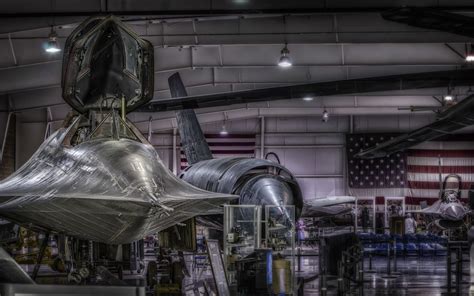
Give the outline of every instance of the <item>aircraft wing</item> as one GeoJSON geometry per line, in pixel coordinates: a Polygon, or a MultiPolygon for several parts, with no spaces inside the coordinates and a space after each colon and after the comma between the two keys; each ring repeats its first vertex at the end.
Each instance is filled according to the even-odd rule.
{"type": "Polygon", "coordinates": [[[129,139],[114,140],[103,138],[87,141],[72,147],[67,145],[67,136],[72,134],[79,122],[79,118],[67,129],[60,129],[48,138],[25,164],[13,174],[0,182],[0,217],[30,228],[46,229],[83,239],[112,244],[128,243],[150,234],[158,232],[197,215],[222,213],[222,205],[238,196],[206,191],[192,186],[172,175],[163,164],[153,146],[129,139]]]}
{"type": "Polygon", "coordinates": [[[424,28],[432,30],[437,30],[451,33],[470,37],[474,37],[474,18],[465,15],[427,8],[417,7],[404,7],[400,8],[397,8],[386,11],[381,14],[384,19],[416,27],[424,28]]]}
{"type": "Polygon", "coordinates": [[[435,217],[440,215],[440,210],[442,201],[440,200],[435,201],[432,205],[419,210],[409,210],[405,212],[407,213],[415,213],[433,216],[435,217]]]}
{"type": "Polygon", "coordinates": [[[377,146],[371,147],[356,154],[356,157],[363,158],[374,158],[387,156],[396,152],[405,150],[420,143],[434,139],[451,133],[452,132],[474,124],[474,95],[471,95],[459,103],[448,109],[439,116],[437,121],[406,134],[400,136],[388,141],[381,143],[377,146]]]}
{"type": "Polygon", "coordinates": [[[193,96],[184,96],[184,94],[179,92],[173,94],[178,97],[154,101],[136,110],[150,112],[177,110],[192,108],[201,108],[223,106],[289,99],[300,99],[305,96],[325,96],[345,94],[366,93],[371,92],[427,88],[465,86],[473,85],[474,79],[474,69],[461,69],[457,70],[425,72],[361,78],[345,80],[312,83],[242,91],[193,96]]]}
{"type": "Polygon", "coordinates": [[[316,217],[318,218],[334,216],[349,213],[353,209],[347,206],[347,204],[355,203],[355,197],[349,196],[329,196],[331,197],[319,198],[315,199],[310,202],[304,203],[302,214],[302,217],[316,217]]]}

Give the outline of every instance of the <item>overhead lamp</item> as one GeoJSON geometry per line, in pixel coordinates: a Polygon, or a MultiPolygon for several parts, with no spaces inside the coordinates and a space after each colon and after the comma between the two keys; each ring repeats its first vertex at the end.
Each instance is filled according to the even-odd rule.
{"type": "Polygon", "coordinates": [[[454,95],[452,94],[452,90],[449,86],[448,88],[447,95],[446,93],[443,97],[443,100],[448,103],[453,102],[454,100],[454,95]]]}
{"type": "Polygon", "coordinates": [[[310,96],[306,96],[302,98],[304,100],[302,101],[307,101],[307,102],[315,100],[314,99],[314,98],[310,96]]]}
{"type": "Polygon", "coordinates": [[[290,52],[287,47],[287,43],[281,51],[281,56],[277,65],[283,68],[287,68],[292,66],[292,61],[289,55],[290,52]]]}
{"type": "Polygon", "coordinates": [[[48,41],[46,46],[45,51],[49,53],[56,53],[60,51],[61,51],[61,49],[57,40],[57,35],[53,28],[54,27],[51,27],[51,31],[48,37],[49,40],[48,41]]]}
{"type": "Polygon", "coordinates": [[[222,128],[220,132],[220,135],[223,136],[227,136],[228,134],[228,132],[226,128],[226,122],[224,121],[222,128]]]}
{"type": "Polygon", "coordinates": [[[322,114],[322,122],[328,122],[329,118],[329,113],[325,108],[322,114]]]}
{"type": "Polygon", "coordinates": [[[466,53],[466,59],[465,57],[466,62],[474,62],[474,48],[472,44],[471,43],[470,48],[466,53]]]}
{"type": "Polygon", "coordinates": [[[454,100],[454,99],[453,95],[449,94],[445,95],[443,99],[445,100],[443,101],[450,102],[454,100]]]}

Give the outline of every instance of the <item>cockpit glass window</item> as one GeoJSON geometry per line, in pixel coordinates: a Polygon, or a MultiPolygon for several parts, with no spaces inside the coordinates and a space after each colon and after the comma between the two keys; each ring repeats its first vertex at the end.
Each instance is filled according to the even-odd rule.
{"type": "Polygon", "coordinates": [[[445,190],[458,190],[460,189],[460,185],[458,177],[454,175],[450,176],[447,176],[444,182],[445,190]]]}
{"type": "Polygon", "coordinates": [[[124,30],[120,28],[120,33],[122,37],[122,41],[124,44],[124,50],[126,54],[124,55],[125,61],[125,67],[128,72],[133,75],[136,80],[140,80],[138,69],[139,65],[138,64],[141,58],[141,54],[139,50],[140,47],[136,40],[128,33],[124,30]]]}

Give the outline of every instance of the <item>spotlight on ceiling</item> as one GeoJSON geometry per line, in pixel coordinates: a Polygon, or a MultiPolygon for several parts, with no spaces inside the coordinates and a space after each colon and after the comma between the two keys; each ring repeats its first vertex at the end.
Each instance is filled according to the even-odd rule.
{"type": "Polygon", "coordinates": [[[322,114],[322,122],[328,122],[329,118],[329,113],[325,108],[322,114]]]}
{"type": "Polygon", "coordinates": [[[310,96],[306,96],[302,98],[304,100],[302,101],[307,101],[307,102],[315,100],[314,99],[314,98],[310,96]]]}
{"type": "Polygon", "coordinates": [[[471,43],[470,48],[466,53],[466,59],[465,57],[466,62],[474,62],[474,47],[471,43]]]}
{"type": "Polygon", "coordinates": [[[289,55],[290,51],[288,49],[286,43],[284,47],[281,51],[281,56],[277,65],[283,68],[287,68],[292,66],[292,61],[289,55]]]}
{"type": "Polygon", "coordinates": [[[227,136],[228,134],[228,132],[226,128],[226,124],[224,120],[224,122],[222,128],[220,132],[220,135],[223,136],[227,136]]]}
{"type": "Polygon", "coordinates": [[[56,53],[60,51],[61,51],[61,49],[57,40],[57,35],[52,26],[51,31],[48,38],[49,39],[46,46],[45,51],[49,53],[56,53]]]}

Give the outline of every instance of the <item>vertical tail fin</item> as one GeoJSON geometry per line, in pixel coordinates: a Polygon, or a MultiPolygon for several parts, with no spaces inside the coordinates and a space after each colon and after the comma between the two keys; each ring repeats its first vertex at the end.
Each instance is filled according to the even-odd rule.
{"type": "MultiPolygon", "coordinates": [[[[192,165],[193,164],[203,160],[211,159],[213,158],[208,143],[207,143],[194,111],[193,106],[187,105],[184,103],[183,110],[177,112],[177,119],[178,127],[181,139],[181,144],[186,156],[188,163],[192,165]]],[[[178,72],[168,78],[168,82],[172,98],[173,97],[184,97],[188,95],[178,72]]]]}
{"type": "Polygon", "coordinates": [[[171,94],[171,97],[175,98],[180,97],[187,97],[188,95],[179,73],[177,72],[172,75],[168,78],[168,82],[171,94]]]}

